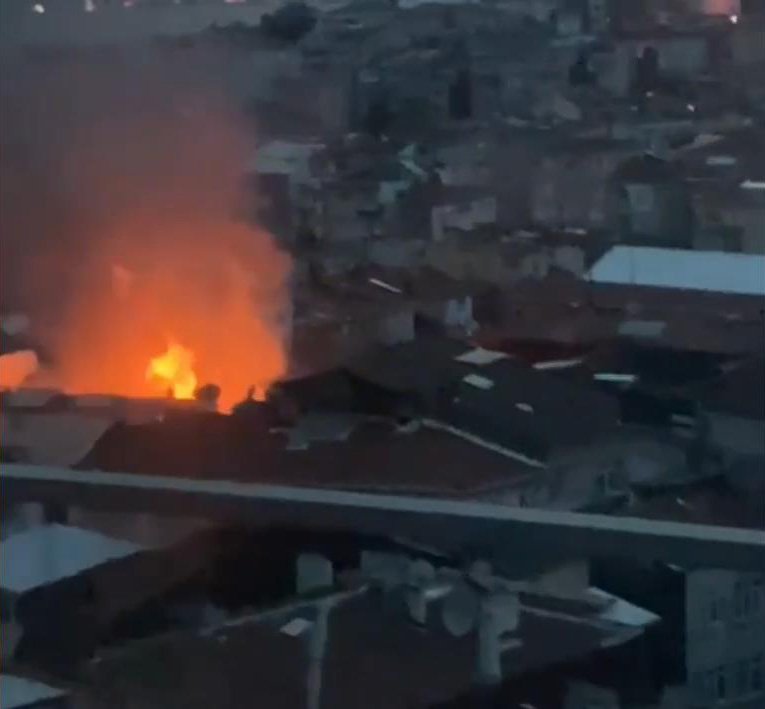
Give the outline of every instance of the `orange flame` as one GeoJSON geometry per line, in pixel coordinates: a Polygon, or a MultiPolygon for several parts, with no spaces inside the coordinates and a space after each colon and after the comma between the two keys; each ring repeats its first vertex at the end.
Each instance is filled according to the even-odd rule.
{"type": "Polygon", "coordinates": [[[197,387],[197,378],[193,368],[194,357],[191,351],[176,343],[171,342],[165,353],[150,360],[146,373],[146,380],[160,384],[163,390],[172,392],[173,398],[185,400],[194,398],[197,387]]]}

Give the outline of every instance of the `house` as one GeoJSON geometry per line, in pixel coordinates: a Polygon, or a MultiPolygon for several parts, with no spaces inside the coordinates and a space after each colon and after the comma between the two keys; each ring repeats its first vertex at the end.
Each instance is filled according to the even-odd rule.
{"type": "MultiPolygon", "coordinates": [[[[407,342],[415,337],[415,311],[410,298],[395,297],[374,287],[368,289],[357,299],[349,298],[349,293],[311,285],[297,292],[295,308],[295,326],[292,347],[292,360],[291,367],[293,372],[318,371],[335,367],[346,359],[377,345],[407,342]]],[[[342,281],[346,273],[354,268],[354,263],[345,263],[338,274],[327,273],[328,277],[342,281]]]]}
{"type": "MultiPolygon", "coordinates": [[[[448,332],[464,334],[469,333],[476,327],[473,311],[473,295],[477,289],[474,284],[458,280],[427,266],[415,268],[385,268],[377,266],[370,266],[365,268],[359,268],[343,277],[344,284],[352,286],[359,291],[371,292],[378,297],[385,297],[392,302],[409,300],[412,304],[416,317],[422,320],[424,324],[429,324],[448,332]]],[[[337,288],[342,288],[343,284],[338,284],[337,288]]]]}
{"type": "MultiPolygon", "coordinates": [[[[722,705],[745,709],[762,706],[765,689],[765,638],[757,632],[765,616],[765,576],[761,573],[741,573],[729,570],[681,567],[664,564],[642,565],[624,559],[593,564],[593,580],[616,595],[624,591],[624,597],[634,603],[640,603],[663,618],[657,628],[657,669],[664,684],[678,688],[686,697],[687,706],[709,709],[722,705]]],[[[762,526],[762,484],[760,480],[758,501],[723,490],[686,488],[678,493],[676,489],[654,498],[644,500],[626,514],[670,516],[679,521],[762,526]]]]}
{"type": "Polygon", "coordinates": [[[552,146],[548,154],[542,157],[534,171],[532,181],[531,216],[534,223],[546,228],[557,229],[572,227],[591,229],[600,229],[611,225],[610,183],[620,164],[631,154],[632,147],[628,142],[601,138],[566,142],[552,146]]]}
{"type": "Polygon", "coordinates": [[[350,374],[360,383],[384,391],[411,415],[436,419],[446,425],[514,451],[522,459],[541,463],[552,457],[555,451],[581,445],[613,430],[619,417],[616,403],[596,390],[557,380],[543,373],[516,363],[503,353],[468,347],[456,340],[431,338],[422,339],[394,348],[382,349],[357,359],[349,365],[350,374]],[[571,413],[578,405],[587,410],[587,417],[577,417],[571,413]]]}
{"type": "Polygon", "coordinates": [[[108,638],[112,624],[126,613],[138,608],[152,598],[160,596],[200,571],[208,558],[202,544],[187,541],[164,549],[151,549],[87,529],[58,524],[45,524],[31,527],[6,537],[0,544],[2,552],[0,590],[3,601],[5,623],[15,623],[20,633],[12,653],[16,660],[66,674],[80,659],[92,653],[99,641],[108,638]]]}
{"type": "Polygon", "coordinates": [[[266,142],[258,150],[246,170],[245,183],[254,195],[252,208],[247,210],[256,220],[259,225],[263,226],[283,242],[293,243],[303,222],[301,209],[305,207],[305,193],[315,181],[313,176],[312,165],[316,155],[324,149],[324,145],[315,141],[304,141],[275,139],[266,142]]]}
{"type": "Polygon", "coordinates": [[[471,233],[453,235],[441,241],[428,244],[424,257],[426,263],[456,279],[485,284],[505,289],[527,282],[554,280],[559,274],[562,280],[571,277],[581,278],[587,271],[595,255],[601,253],[607,246],[598,234],[587,234],[576,228],[566,232],[557,231],[551,232],[524,229],[509,233],[498,232],[495,228],[471,233]]]}
{"type": "Polygon", "coordinates": [[[610,191],[612,223],[617,230],[619,240],[626,243],[651,243],[677,247],[690,246],[692,242],[694,226],[693,212],[689,189],[671,164],[651,154],[645,154],[627,160],[617,167],[610,181],[610,191]]]}
{"type": "Polygon", "coordinates": [[[201,706],[202,697],[224,696],[230,709],[257,704],[264,706],[329,706],[341,709],[362,706],[383,709],[400,706],[425,707],[440,705],[484,682],[495,689],[516,684],[527,675],[605,652],[602,647],[619,648],[636,642],[657,620],[656,616],[590,586],[585,574],[564,567],[558,575],[559,599],[546,592],[541,579],[530,579],[523,594],[498,572],[478,565],[466,575],[443,557],[362,549],[359,560],[344,574],[338,574],[325,557],[304,553],[297,561],[297,596],[266,611],[257,611],[202,628],[173,633],[141,647],[126,646],[104,654],[93,673],[93,684],[102,694],[127,704],[201,706]],[[151,676],[151,665],[162,658],[163,675],[152,683],[136,679],[151,676]],[[252,656],[268,656],[269,662],[252,664],[252,656]],[[364,653],[359,653],[359,637],[364,641],[364,653]],[[182,675],[183,683],[171,680],[182,675]]]}

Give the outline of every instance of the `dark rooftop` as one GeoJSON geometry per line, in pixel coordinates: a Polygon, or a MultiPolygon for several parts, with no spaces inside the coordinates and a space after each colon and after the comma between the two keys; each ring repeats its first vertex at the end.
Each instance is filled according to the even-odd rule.
{"type": "MultiPolygon", "coordinates": [[[[251,623],[211,636],[184,634],[156,643],[105,656],[94,668],[95,683],[103,697],[112,702],[117,693],[130,705],[161,706],[165,709],[218,706],[235,707],[294,707],[306,705],[307,656],[304,637],[291,637],[278,628],[293,617],[312,619],[313,609],[296,606],[291,615],[277,621],[251,623]],[[152,667],[163,667],[160,675],[152,667]]],[[[376,593],[368,593],[337,606],[330,614],[327,653],[323,664],[322,706],[338,709],[382,709],[427,707],[466,692],[473,685],[476,647],[474,634],[460,639],[434,628],[427,631],[407,621],[404,611],[383,602],[376,593]]],[[[503,663],[509,677],[587,657],[614,635],[614,626],[588,621],[586,616],[561,613],[551,614],[523,606],[517,633],[521,643],[505,652],[503,663]]],[[[114,706],[102,703],[88,706],[114,706]]]]}
{"type": "Polygon", "coordinates": [[[618,424],[618,406],[612,398],[593,387],[574,382],[564,381],[520,363],[504,354],[472,347],[455,340],[433,338],[380,349],[354,361],[348,369],[355,378],[399,395],[419,414],[433,417],[533,459],[543,461],[556,449],[582,445],[611,430],[618,424]]]}
{"type": "Polygon", "coordinates": [[[305,486],[445,496],[465,496],[516,484],[534,474],[535,469],[520,463],[508,456],[445,431],[424,426],[405,432],[390,422],[348,415],[319,414],[304,416],[293,429],[274,429],[268,424],[263,405],[253,404],[254,411],[227,416],[194,412],[168,416],[164,421],[139,425],[117,424],[105,433],[77,467],[88,469],[305,486]]]}

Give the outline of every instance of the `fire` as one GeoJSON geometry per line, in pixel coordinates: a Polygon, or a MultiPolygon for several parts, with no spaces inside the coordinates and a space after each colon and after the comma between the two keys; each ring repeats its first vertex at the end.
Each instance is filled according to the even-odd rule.
{"type": "Polygon", "coordinates": [[[177,399],[193,399],[197,388],[197,377],[193,369],[194,357],[192,351],[172,341],[164,354],[151,359],[146,371],[146,380],[162,386],[163,390],[172,392],[173,397],[177,399]]]}
{"type": "MultiPolygon", "coordinates": [[[[47,385],[69,392],[144,398],[167,394],[187,400],[206,387],[218,389],[217,409],[227,413],[249,395],[260,398],[288,372],[292,317],[291,258],[270,234],[253,220],[257,185],[243,180],[244,160],[255,148],[249,120],[243,120],[225,92],[218,92],[219,77],[184,68],[162,60],[152,72],[139,62],[118,62],[113,66],[64,70],[48,83],[66,119],[56,120],[56,139],[39,146],[40,170],[56,196],[39,229],[30,221],[29,232],[65,233],[65,237],[38,239],[34,249],[18,249],[16,272],[23,272],[24,307],[38,319],[46,357],[47,385]],[[78,86],[77,97],[71,97],[71,86],[78,86]],[[59,203],[63,221],[57,225],[59,203]]],[[[18,210],[24,226],[32,210],[18,210]]],[[[38,84],[28,97],[34,107],[38,84]]],[[[3,273],[10,270],[3,255],[3,273]]]]}

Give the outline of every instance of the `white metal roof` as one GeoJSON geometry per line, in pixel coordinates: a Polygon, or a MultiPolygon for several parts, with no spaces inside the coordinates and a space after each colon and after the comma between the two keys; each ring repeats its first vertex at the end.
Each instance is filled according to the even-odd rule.
{"type": "Polygon", "coordinates": [[[630,603],[599,588],[592,587],[588,590],[590,595],[611,602],[608,606],[598,614],[599,619],[608,620],[623,625],[634,627],[642,627],[660,621],[660,617],[650,611],[630,603]]]}
{"type": "Polygon", "coordinates": [[[622,284],[752,295],[765,296],[765,255],[724,252],[700,251],[652,247],[618,245],[613,247],[591,267],[588,278],[593,282],[622,284]]]}
{"type": "Polygon", "coordinates": [[[4,709],[19,709],[37,704],[47,700],[52,700],[64,696],[66,691],[49,686],[40,682],[12,675],[2,674],[0,678],[0,706],[4,709]]]}
{"type": "Polygon", "coordinates": [[[75,527],[54,524],[34,527],[7,538],[0,543],[0,587],[14,593],[22,593],[75,575],[111,560],[126,557],[141,551],[142,547],[129,542],[112,538],[99,533],[75,527]]]}

